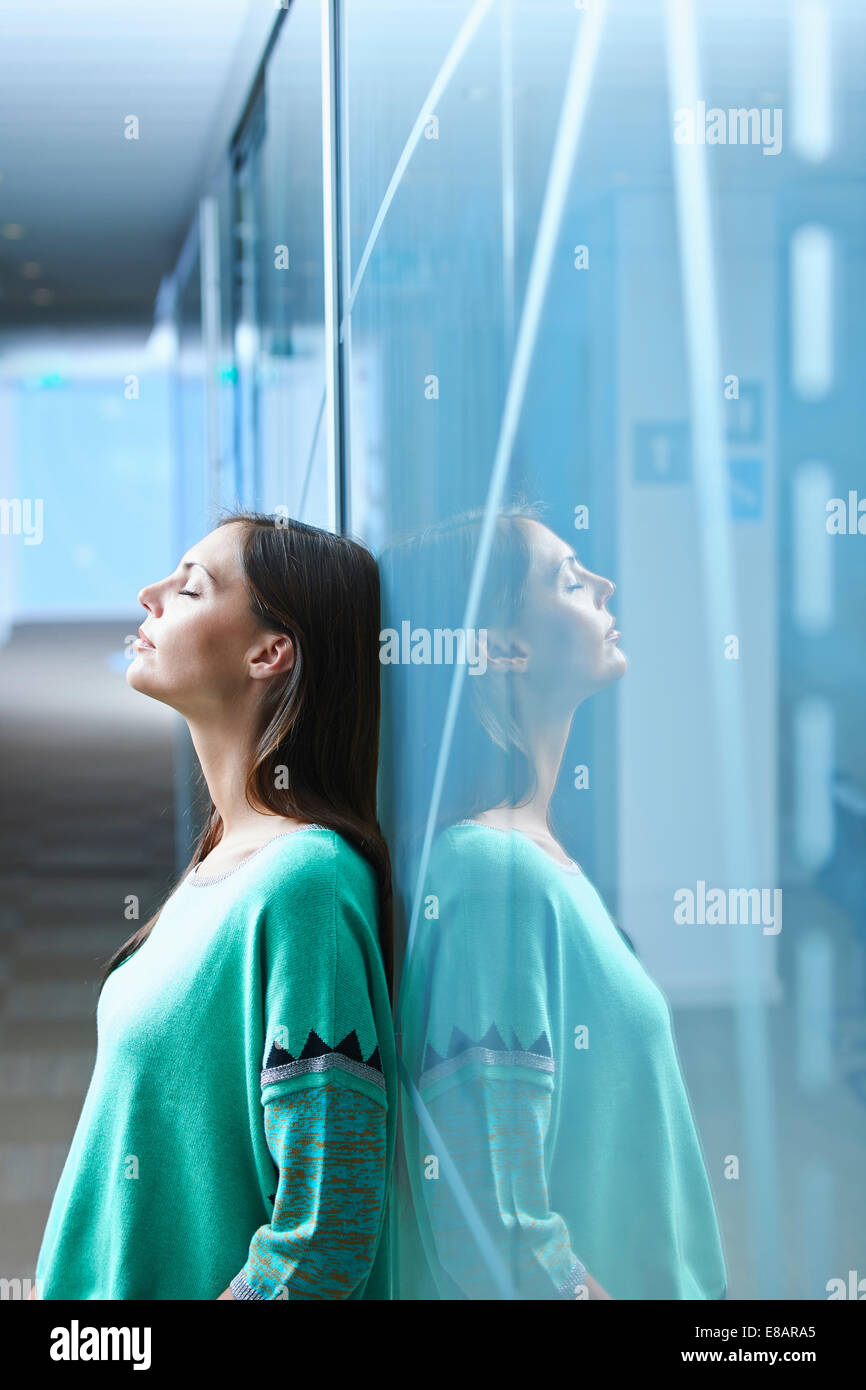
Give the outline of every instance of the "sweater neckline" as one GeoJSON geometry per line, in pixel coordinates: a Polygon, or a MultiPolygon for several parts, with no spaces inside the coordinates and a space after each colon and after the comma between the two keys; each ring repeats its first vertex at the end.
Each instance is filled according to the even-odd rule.
{"type": "Polygon", "coordinates": [[[197,866],[188,875],[185,882],[194,887],[205,887],[219,883],[236,873],[272,845],[289,836],[311,830],[325,830],[329,828],[318,824],[310,824],[291,829],[273,837],[241,860],[237,865],[219,874],[201,877],[196,872],[197,866]]]}
{"type": "Polygon", "coordinates": [[[535,847],[548,861],[561,870],[574,876],[585,878],[583,871],[575,861],[570,860],[568,865],[564,864],[557,860],[540,846],[534,839],[515,827],[507,829],[502,827],[494,826],[471,819],[464,819],[455,823],[460,826],[468,825],[483,829],[495,831],[501,834],[517,833],[523,839],[535,847]]]}

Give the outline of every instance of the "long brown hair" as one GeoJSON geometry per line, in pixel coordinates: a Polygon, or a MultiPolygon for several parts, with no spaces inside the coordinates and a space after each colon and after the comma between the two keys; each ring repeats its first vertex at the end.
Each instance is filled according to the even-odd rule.
{"type": "MultiPolygon", "coordinates": [[[[412,759],[395,759],[389,784],[383,788],[385,826],[399,827],[399,836],[392,835],[396,861],[402,865],[402,856],[415,857],[424,834],[453,676],[450,665],[419,665],[403,662],[383,667],[383,722],[398,749],[411,744],[412,759]]],[[[382,586],[383,627],[399,631],[402,620],[421,630],[460,629],[484,520],[483,508],[448,517],[420,531],[401,536],[384,548],[379,557],[382,586]]],[[[510,711],[496,710],[486,696],[484,676],[464,682],[435,821],[437,830],[504,803],[513,806],[524,804],[535,790],[535,777],[522,736],[510,711]]],[[[522,605],[533,560],[528,522],[544,523],[544,503],[520,497],[497,512],[478,610],[478,627],[511,623],[522,605]]],[[[411,870],[399,868],[398,879],[410,888],[411,870]]]]}
{"type": "MultiPolygon", "coordinates": [[[[261,730],[246,780],[246,800],[253,808],[325,826],[341,834],[361,852],[375,870],[379,887],[380,941],[389,991],[393,998],[393,903],[390,855],[377,818],[377,779],[380,711],[380,583],[375,557],[359,542],[286,517],[237,510],[219,519],[218,526],[242,522],[241,556],[252,611],[263,627],[286,633],[293,639],[296,660],[284,680],[271,681],[264,699],[261,730]]],[[[222,819],[208,795],[209,808],[191,858],[178,884],[222,839],[222,819]]],[[[158,919],[161,908],[110,958],[99,985],[144,942],[158,919]]]]}
{"type": "MultiPolygon", "coordinates": [[[[404,661],[383,666],[383,727],[391,752],[380,798],[383,821],[391,836],[397,888],[393,910],[398,988],[404,961],[420,857],[433,790],[454,673],[453,665],[419,664],[404,661]]],[[[482,508],[450,516],[419,531],[397,536],[380,554],[383,629],[399,630],[407,619],[412,630],[460,630],[485,516],[482,508]]],[[[464,680],[433,828],[434,832],[499,805],[524,805],[534,791],[536,775],[507,696],[504,710],[496,707],[485,694],[491,678],[483,676],[464,680]]],[[[520,495],[498,510],[478,608],[477,627],[509,626],[521,608],[533,562],[530,522],[544,523],[545,504],[520,495]]]]}

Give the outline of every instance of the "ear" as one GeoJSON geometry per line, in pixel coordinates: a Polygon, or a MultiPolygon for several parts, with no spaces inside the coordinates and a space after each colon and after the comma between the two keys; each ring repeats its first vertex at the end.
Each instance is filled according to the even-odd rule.
{"type": "Polygon", "coordinates": [[[525,642],[514,634],[498,628],[479,629],[479,644],[486,653],[487,669],[491,669],[497,674],[521,673],[526,671],[529,662],[530,652],[525,642]]]}
{"type": "Polygon", "coordinates": [[[250,676],[254,679],[265,679],[290,672],[293,667],[295,658],[295,649],[293,639],[284,633],[270,633],[263,641],[261,645],[254,649],[248,660],[250,676]]]}

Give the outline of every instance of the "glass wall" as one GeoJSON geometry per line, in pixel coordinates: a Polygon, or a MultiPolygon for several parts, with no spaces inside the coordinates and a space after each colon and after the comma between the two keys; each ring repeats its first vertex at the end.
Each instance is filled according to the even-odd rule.
{"type": "Polygon", "coordinates": [[[235,255],[234,343],[238,375],[236,437],[239,494],[270,513],[285,507],[285,514],[322,526],[329,525],[329,482],[324,417],[326,388],[324,305],[321,47],[321,5],[315,0],[296,0],[277,34],[256,100],[234,152],[234,235],[235,255]]]}
{"type": "Polygon", "coordinates": [[[854,313],[863,262],[866,134],[858,85],[866,18],[857,3],[622,0],[446,0],[411,6],[392,0],[297,1],[282,15],[232,154],[232,345],[234,493],[242,502],[348,530],[378,555],[383,585],[381,817],[395,867],[403,1111],[391,1227],[395,1298],[584,1296],[594,1279],[614,1297],[820,1298],[856,1263],[865,1202],[850,1159],[866,1132],[863,877],[866,752],[856,712],[866,664],[866,623],[849,599],[864,576],[857,475],[864,328],[854,313]]]}

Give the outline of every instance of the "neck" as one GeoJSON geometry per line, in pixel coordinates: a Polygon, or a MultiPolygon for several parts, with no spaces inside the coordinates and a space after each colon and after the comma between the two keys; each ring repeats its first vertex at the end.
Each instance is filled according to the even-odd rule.
{"type": "Polygon", "coordinates": [[[542,714],[536,709],[534,716],[525,710],[521,722],[525,737],[529,762],[535,774],[536,784],[535,791],[525,804],[509,810],[509,818],[514,825],[549,834],[548,820],[549,808],[559,775],[575,711],[546,712],[542,714]]]}
{"type": "Polygon", "coordinates": [[[211,799],[222,823],[222,841],[241,837],[250,829],[261,824],[265,812],[254,810],[245,799],[245,782],[257,739],[256,711],[252,709],[239,712],[234,708],[230,717],[208,720],[187,718],[191,737],[211,799]]]}

